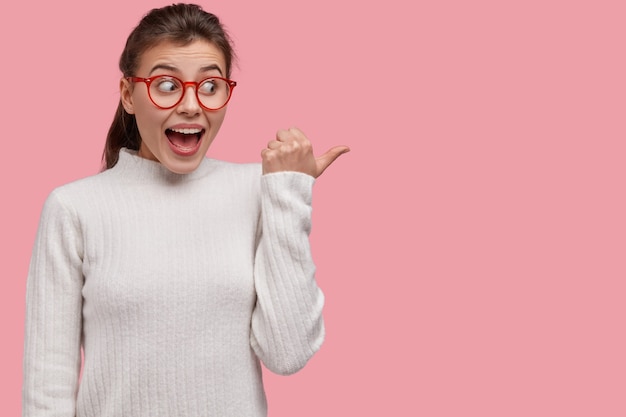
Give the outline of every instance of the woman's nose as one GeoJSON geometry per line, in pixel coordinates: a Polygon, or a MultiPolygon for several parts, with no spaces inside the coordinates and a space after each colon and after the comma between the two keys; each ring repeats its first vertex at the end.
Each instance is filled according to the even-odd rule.
{"type": "Polygon", "coordinates": [[[177,107],[177,112],[190,116],[194,116],[200,113],[202,109],[198,100],[196,94],[195,86],[190,85],[185,87],[183,98],[177,107]]]}

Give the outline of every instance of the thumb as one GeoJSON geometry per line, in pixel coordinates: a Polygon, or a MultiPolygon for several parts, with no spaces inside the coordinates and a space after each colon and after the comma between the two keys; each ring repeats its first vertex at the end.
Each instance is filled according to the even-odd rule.
{"type": "Polygon", "coordinates": [[[330,149],[322,155],[316,158],[316,162],[317,172],[316,177],[318,177],[341,155],[350,151],[350,148],[346,146],[337,146],[330,149]]]}

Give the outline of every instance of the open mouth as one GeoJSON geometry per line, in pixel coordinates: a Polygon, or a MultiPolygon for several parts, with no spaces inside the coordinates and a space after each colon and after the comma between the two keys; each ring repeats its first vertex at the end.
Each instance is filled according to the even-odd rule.
{"type": "Polygon", "coordinates": [[[199,146],[202,137],[205,132],[205,129],[195,128],[168,128],[165,132],[167,138],[174,150],[177,150],[184,154],[195,152],[199,146]]]}

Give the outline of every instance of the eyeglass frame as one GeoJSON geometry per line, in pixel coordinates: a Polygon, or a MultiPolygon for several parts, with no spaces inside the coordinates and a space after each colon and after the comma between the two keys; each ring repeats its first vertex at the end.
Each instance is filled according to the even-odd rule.
{"type": "Polygon", "coordinates": [[[146,83],[148,95],[151,101],[157,108],[165,110],[172,109],[181,103],[186,93],[188,86],[194,86],[195,95],[199,105],[206,110],[213,111],[219,110],[226,106],[231,99],[234,88],[237,84],[237,82],[223,77],[215,76],[208,77],[198,82],[192,81],[187,81],[185,82],[174,76],[164,74],[144,78],[142,77],[126,77],[127,80],[131,82],[141,82],[146,83]],[[168,107],[164,107],[157,104],[152,97],[150,91],[150,86],[153,81],[162,77],[168,77],[179,81],[182,86],[182,92],[181,96],[176,103],[168,107]],[[225,81],[229,87],[229,93],[225,103],[221,106],[217,108],[211,108],[204,106],[198,94],[198,89],[200,85],[206,81],[212,79],[219,79],[225,81]]]}

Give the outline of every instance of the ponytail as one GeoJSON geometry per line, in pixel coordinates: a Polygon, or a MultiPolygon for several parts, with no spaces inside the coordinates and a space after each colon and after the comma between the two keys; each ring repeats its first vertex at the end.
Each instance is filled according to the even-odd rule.
{"type": "Polygon", "coordinates": [[[141,141],[138,129],[136,123],[135,116],[126,112],[120,100],[120,102],[115,113],[114,119],[109,129],[103,155],[103,170],[112,168],[117,162],[119,158],[119,152],[122,147],[134,150],[139,150],[141,141]]]}

